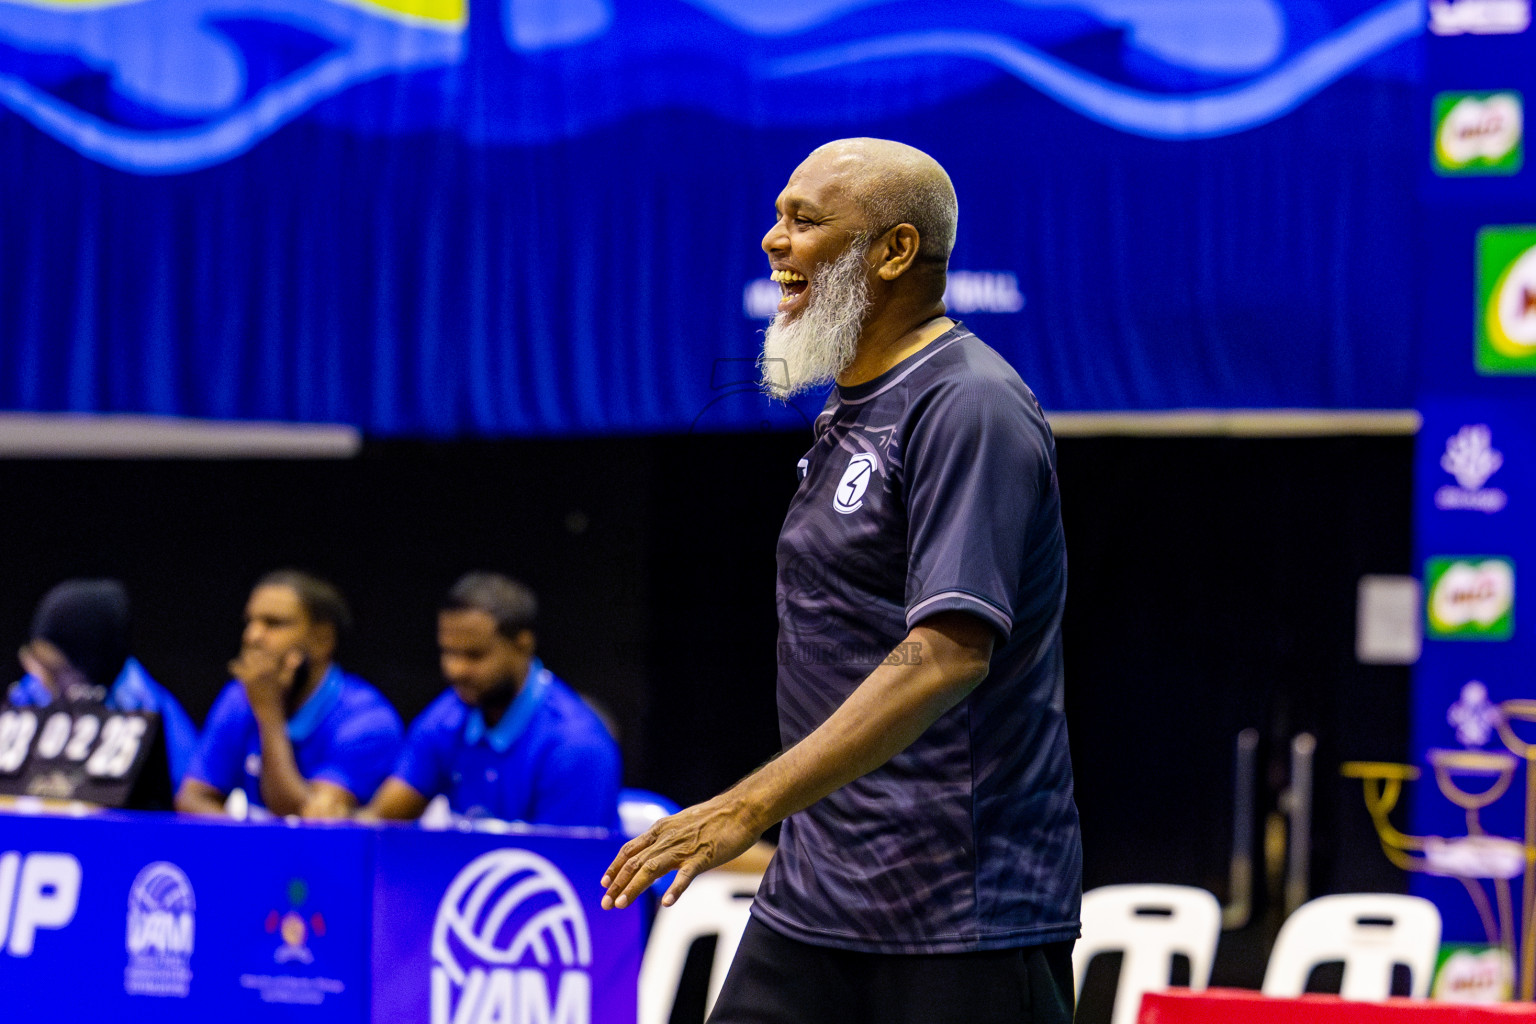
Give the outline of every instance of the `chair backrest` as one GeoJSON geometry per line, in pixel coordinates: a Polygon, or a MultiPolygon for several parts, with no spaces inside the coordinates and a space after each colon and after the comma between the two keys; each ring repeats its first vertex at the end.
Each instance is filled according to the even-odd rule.
{"type": "Polygon", "coordinates": [[[1082,936],[1073,949],[1073,966],[1079,996],[1089,962],[1097,953],[1116,952],[1123,953],[1111,1024],[1135,1024],[1143,993],[1157,991],[1169,987],[1174,954],[1182,954],[1189,959],[1191,989],[1203,990],[1209,981],[1220,929],[1220,907],[1213,894],[1195,887],[1150,884],[1105,886],[1084,893],[1082,907],[1082,936]]]}
{"type": "Polygon", "coordinates": [[[1312,969],[1322,963],[1341,961],[1345,964],[1340,995],[1348,1000],[1374,1001],[1389,997],[1394,963],[1403,963],[1411,972],[1411,995],[1422,998],[1428,994],[1441,937],[1441,917],[1436,907],[1424,898],[1395,894],[1346,894],[1319,897],[1300,906],[1283,924],[1269,959],[1262,988],[1265,995],[1290,996],[1302,994],[1312,969]]]}
{"type": "Polygon", "coordinates": [[[659,908],[643,955],[639,981],[639,1024],[668,1024],[689,949],[701,937],[716,936],[716,944],[706,992],[705,1016],[712,1008],[746,926],[751,904],[761,880],[761,874],[716,870],[699,875],[673,906],[659,908]]]}
{"type": "Polygon", "coordinates": [[[622,830],[627,838],[633,838],[641,834],[657,821],[680,810],[678,805],[662,795],[646,790],[627,788],[619,791],[618,808],[622,830]]]}

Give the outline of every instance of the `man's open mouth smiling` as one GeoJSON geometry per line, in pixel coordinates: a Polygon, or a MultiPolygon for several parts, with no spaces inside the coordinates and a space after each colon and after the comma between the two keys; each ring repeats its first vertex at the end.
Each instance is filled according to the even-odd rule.
{"type": "Polygon", "coordinates": [[[777,269],[772,272],[770,279],[779,285],[781,289],[781,297],[778,308],[782,311],[787,308],[793,299],[804,293],[808,283],[804,276],[794,271],[785,269],[777,269]]]}

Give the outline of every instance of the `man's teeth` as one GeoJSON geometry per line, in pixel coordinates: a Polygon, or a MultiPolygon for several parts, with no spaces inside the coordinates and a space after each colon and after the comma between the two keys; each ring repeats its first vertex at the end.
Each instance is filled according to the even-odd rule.
{"type": "Polygon", "coordinates": [[[807,279],[803,276],[793,271],[787,270],[774,270],[770,278],[773,282],[783,284],[800,283],[804,283],[807,279]]]}

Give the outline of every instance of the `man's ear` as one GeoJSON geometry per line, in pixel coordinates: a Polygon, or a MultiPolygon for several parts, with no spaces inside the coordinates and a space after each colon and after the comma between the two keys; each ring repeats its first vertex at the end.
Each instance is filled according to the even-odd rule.
{"type": "Polygon", "coordinates": [[[904,223],[891,228],[881,239],[877,272],[881,280],[894,281],[908,271],[917,260],[920,238],[917,229],[911,224],[904,223]]]}
{"type": "Polygon", "coordinates": [[[525,628],[518,631],[512,642],[520,654],[526,657],[530,657],[534,654],[536,647],[536,636],[532,630],[525,628]]]}

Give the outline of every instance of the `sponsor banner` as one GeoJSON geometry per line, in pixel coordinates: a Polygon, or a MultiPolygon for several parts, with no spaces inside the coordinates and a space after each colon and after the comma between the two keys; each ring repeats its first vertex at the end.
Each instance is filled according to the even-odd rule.
{"type": "Polygon", "coordinates": [[[1440,175],[1510,175],[1518,172],[1524,164],[1523,96],[1519,91],[1508,90],[1497,92],[1441,92],[1434,97],[1434,138],[1433,167],[1440,175]]]}
{"type": "Polygon", "coordinates": [[[602,911],[598,880],[622,842],[568,837],[555,830],[529,829],[506,835],[460,835],[455,843],[441,843],[442,834],[394,828],[379,834],[374,896],[374,958],[391,969],[373,973],[374,1019],[423,1021],[433,1024],[602,1024],[635,1019],[641,931],[639,910],[602,911]]]}
{"type": "MultiPolygon", "coordinates": [[[[21,897],[7,952],[0,952],[0,986],[7,994],[7,1009],[21,1008],[20,1019],[151,1020],[158,1022],[365,1021],[367,1012],[368,865],[372,832],[361,828],[297,829],[284,826],[188,821],[165,815],[100,815],[81,820],[6,815],[0,822],[0,849],[20,851],[21,897]],[[306,880],[301,908],[308,922],[324,917],[324,938],[309,928],[298,939],[312,954],[308,962],[274,959],[290,929],[278,936],[265,928],[270,910],[289,910],[291,879],[306,880]],[[325,985],[323,1005],[318,999],[268,998],[247,986],[246,978],[265,975],[275,980],[266,995],[325,985]]],[[[0,854],[0,884],[7,880],[6,854],[0,854]]]]}
{"type": "Polygon", "coordinates": [[[634,1020],[642,933],[639,909],[603,913],[597,881],[621,842],[598,830],[520,829],[501,834],[420,831],[414,827],[306,826],[185,820],[169,815],[100,813],[82,818],[0,814],[0,986],[6,1020],[152,1020],[158,1024],[322,1021],[328,1024],[411,1021],[426,1024],[600,1024],[634,1020]]]}
{"type": "Polygon", "coordinates": [[[1514,633],[1515,572],[1513,562],[1503,557],[1475,558],[1436,556],[1425,563],[1424,577],[1427,594],[1427,636],[1444,639],[1508,640],[1514,633]]]}
{"type": "Polygon", "coordinates": [[[1529,28],[1531,21],[1531,0],[1429,0],[1429,31],[1438,36],[1479,35],[1506,35],[1522,33],[1529,28]]]}
{"type": "MultiPolygon", "coordinates": [[[[1523,885],[1525,824],[1522,745],[1536,735],[1536,723],[1526,720],[1536,698],[1528,667],[1536,658],[1536,638],[1520,607],[1520,569],[1536,563],[1536,533],[1530,529],[1529,509],[1536,492],[1536,402],[1518,397],[1427,398],[1421,405],[1423,421],[1416,440],[1414,498],[1415,560],[1421,571],[1424,644],[1414,669],[1409,761],[1424,773],[1403,791],[1410,808],[1402,831],[1423,838],[1424,870],[1411,875],[1411,890],[1432,899],[1441,909],[1447,941],[1487,941],[1486,926],[1460,877],[1483,879],[1490,892],[1499,879],[1523,885]],[[1476,803],[1479,834],[1469,835],[1467,807],[1476,803]]],[[[1459,957],[1441,981],[1457,999],[1479,998],[1498,986],[1496,966],[1472,952],[1459,957]]],[[[1530,386],[1527,381],[1499,381],[1502,390],[1530,386]]]]}
{"type": "Polygon", "coordinates": [[[1496,399],[1427,401],[1422,408],[1423,423],[1416,440],[1415,473],[1416,507],[1419,515],[1420,551],[1422,557],[1449,552],[1481,550],[1514,553],[1518,562],[1524,534],[1517,519],[1530,509],[1536,481],[1536,410],[1526,401],[1496,399]]]}
{"type": "Polygon", "coordinates": [[[1536,374],[1536,225],[1484,227],[1477,235],[1476,264],[1477,309],[1476,318],[1476,367],[1480,374],[1536,374]]]}
{"type": "Polygon", "coordinates": [[[1440,949],[1430,996],[1434,999],[1447,1002],[1482,1004],[1506,1002],[1514,998],[1513,982],[1514,974],[1513,963],[1508,950],[1499,946],[1486,944],[1446,943],[1440,949]]]}

